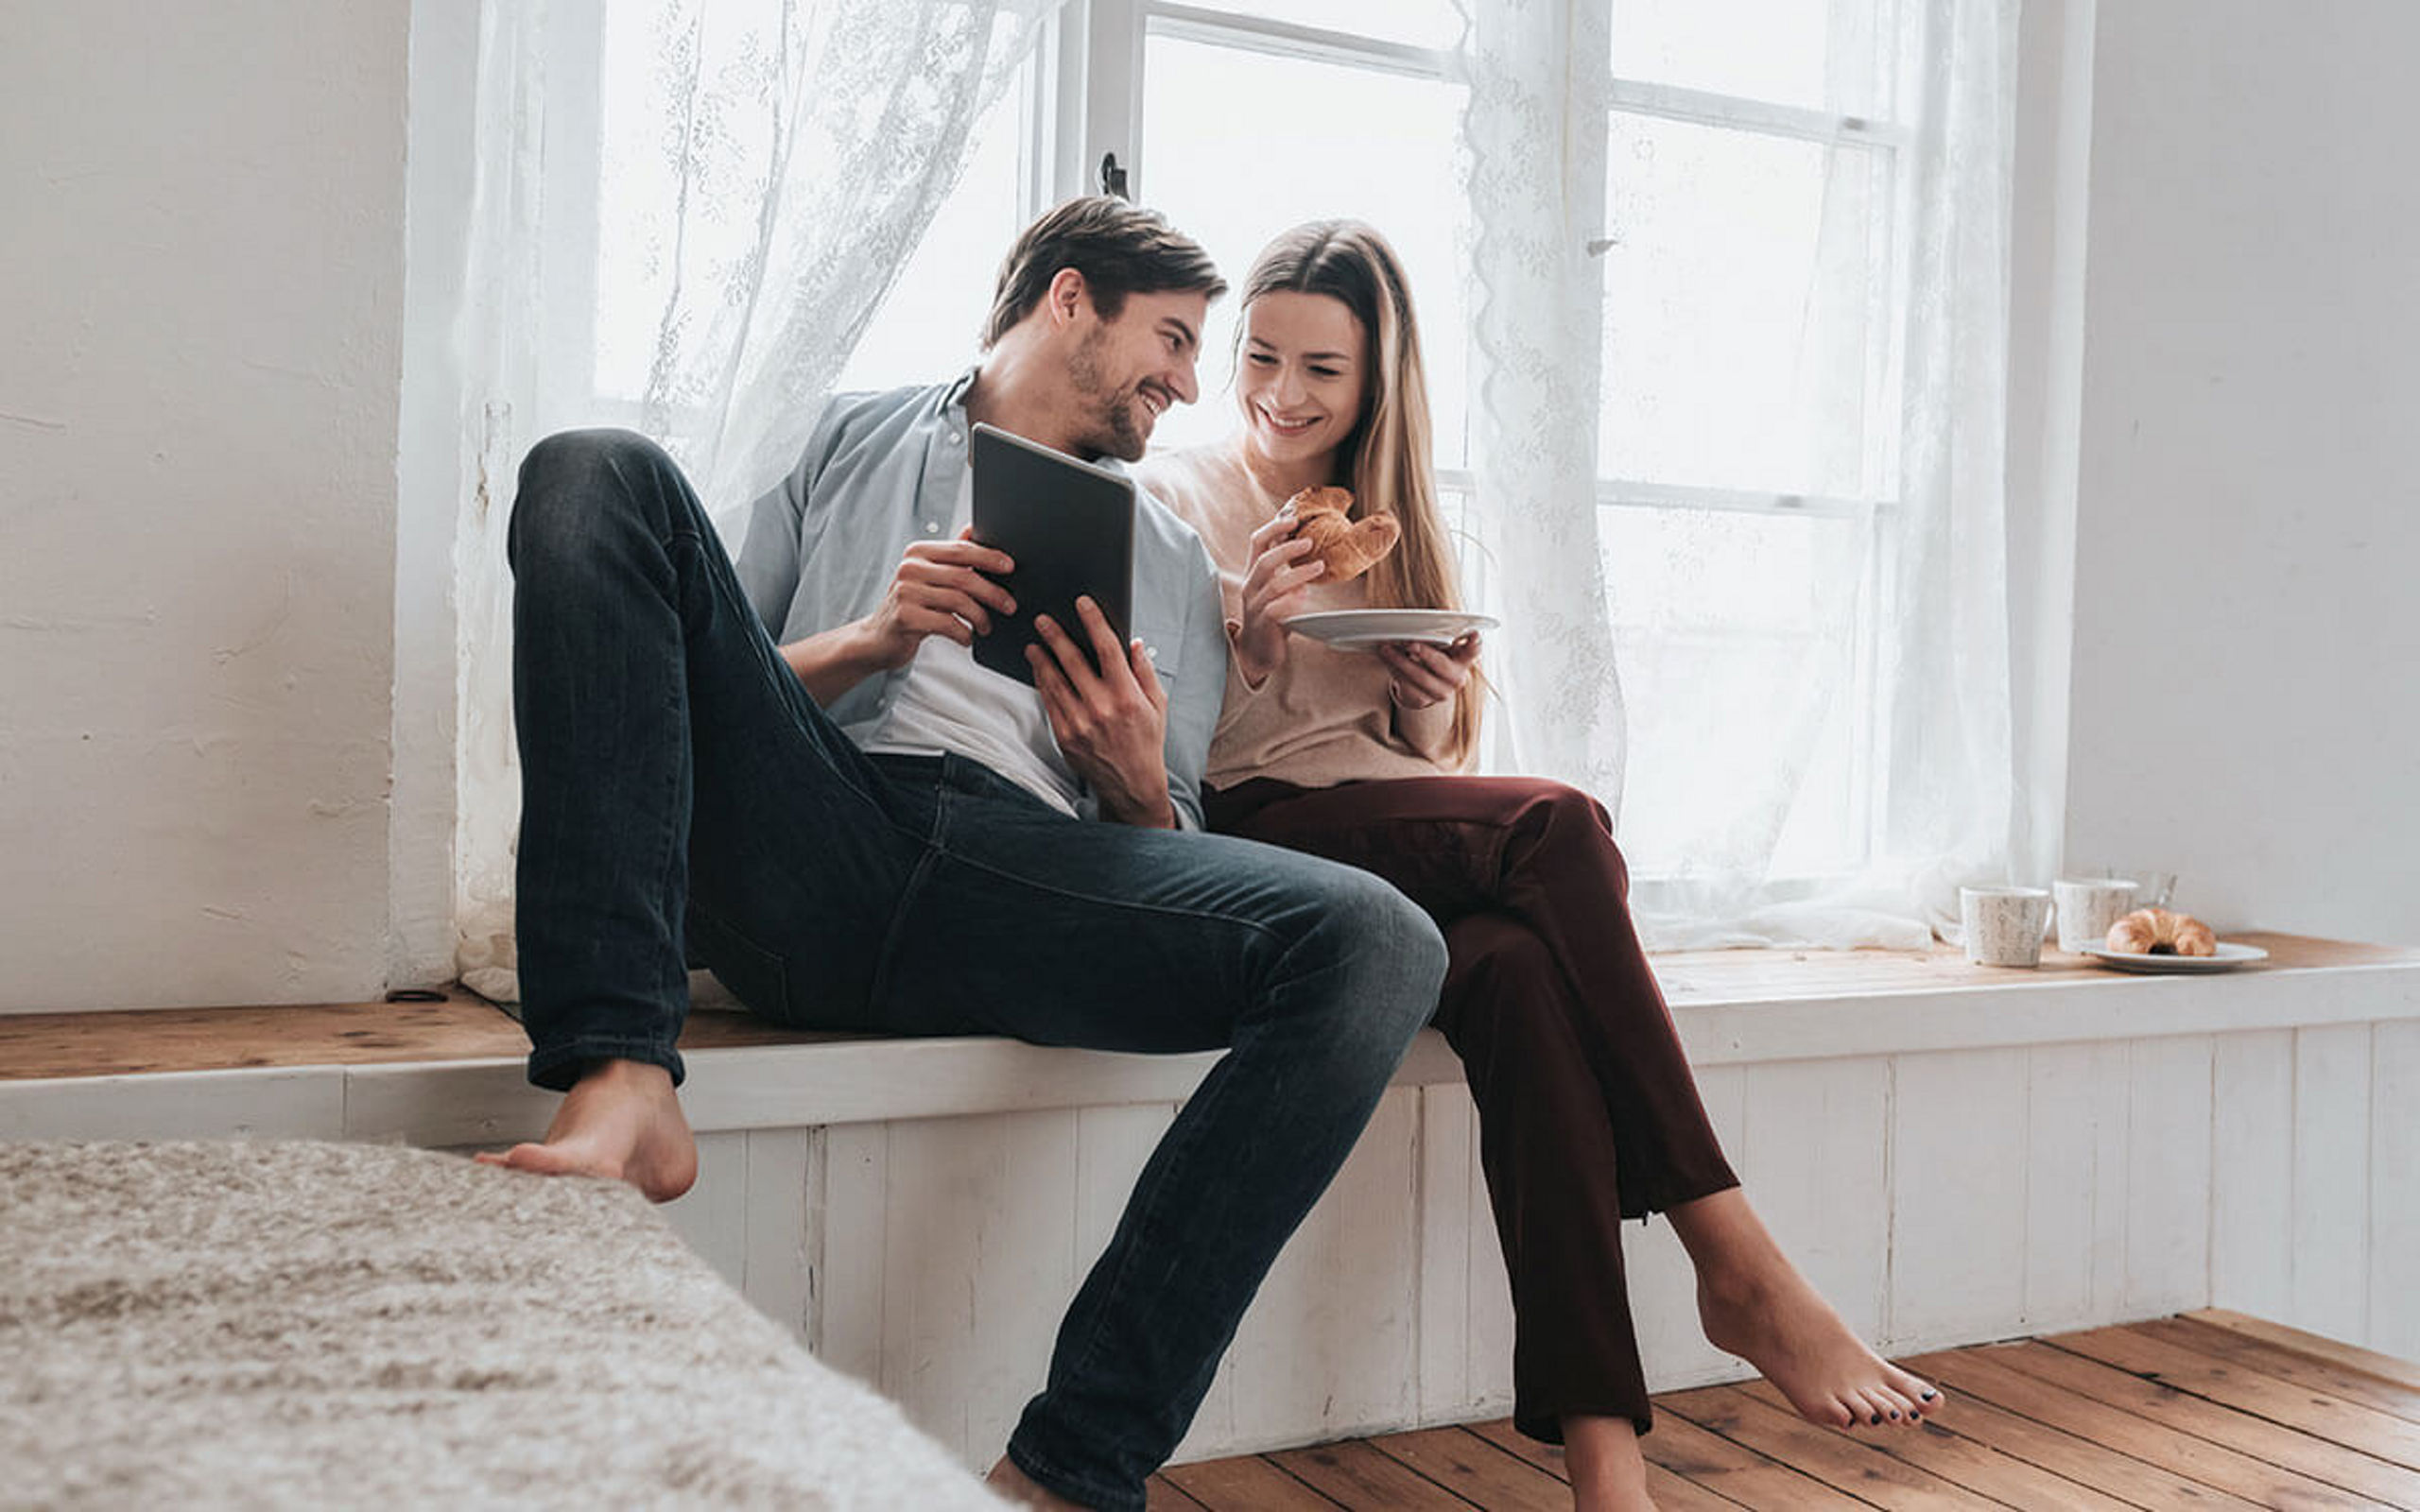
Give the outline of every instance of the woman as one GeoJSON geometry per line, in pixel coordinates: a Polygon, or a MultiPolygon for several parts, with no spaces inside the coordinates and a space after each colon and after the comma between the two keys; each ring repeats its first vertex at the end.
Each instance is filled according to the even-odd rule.
{"type": "Polygon", "coordinates": [[[1236,386],[1243,425],[1227,443],[1150,458],[1140,480],[1196,526],[1219,564],[1227,593],[1232,671],[1207,777],[1212,827],[1357,865],[1386,876],[1439,919],[1452,958],[1436,1022],[1463,1059],[1481,1123],[1482,1160],[1516,1302],[1515,1424],[1530,1436],[1564,1443],[1577,1504],[1584,1508],[1650,1506],[1637,1440],[1651,1415],[1623,1286],[1619,1221],[1662,1211],[1692,1257],[1706,1337],[1756,1366],[1808,1419],[1840,1427],[1913,1423],[1939,1407],[1939,1392],[1869,1351],[1783,1254],[1744,1197],[1720,1148],[1626,908],[1626,872],[1601,808],[1581,792],[1546,781],[1469,776],[1483,696],[1475,634],[1445,647],[1398,643],[1360,655],[1288,634],[1288,617],[1319,610],[1456,607],[1454,571],[1430,470],[1430,429],[1416,326],[1398,260],[1375,231],[1356,222],[1317,222],[1286,233],[1263,251],[1246,283],[1236,386]],[[1360,578],[1330,585],[1284,505],[1300,489],[1337,484],[1352,490],[1354,517],[1392,510],[1401,543],[1360,578]]]}

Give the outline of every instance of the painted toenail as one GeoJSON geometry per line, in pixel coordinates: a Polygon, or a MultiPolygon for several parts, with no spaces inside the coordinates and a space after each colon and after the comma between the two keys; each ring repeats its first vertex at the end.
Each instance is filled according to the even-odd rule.
{"type": "Polygon", "coordinates": [[[1922,1399],[1927,1401],[1935,1400],[1937,1392],[1930,1389],[1927,1389],[1922,1394],[1922,1399]]]}
{"type": "Polygon", "coordinates": [[[1877,1425],[1883,1420],[1879,1415],[1875,1415],[1869,1418],[1869,1425],[1877,1425]]]}

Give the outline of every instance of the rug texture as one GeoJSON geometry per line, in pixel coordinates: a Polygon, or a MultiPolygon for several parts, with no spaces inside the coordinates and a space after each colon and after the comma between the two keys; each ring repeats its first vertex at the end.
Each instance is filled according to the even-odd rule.
{"type": "Polygon", "coordinates": [[[633,1191],[611,1182],[537,1177],[406,1147],[294,1143],[0,1143],[0,1506],[11,1508],[606,1508],[994,1509],[1004,1506],[883,1399],[821,1366],[713,1273],[633,1191]]]}

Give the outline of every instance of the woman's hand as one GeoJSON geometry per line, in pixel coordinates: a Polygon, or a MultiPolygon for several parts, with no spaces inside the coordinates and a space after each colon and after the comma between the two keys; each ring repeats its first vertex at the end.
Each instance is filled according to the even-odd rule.
{"type": "Polygon", "coordinates": [[[1290,508],[1282,510],[1249,538],[1253,557],[1243,584],[1241,622],[1233,645],[1237,667],[1248,685],[1257,689],[1286,661],[1288,633],[1282,621],[1302,611],[1302,593],[1325,571],[1323,562],[1309,558],[1313,542],[1293,536],[1297,522],[1290,508]]]}
{"type": "Polygon", "coordinates": [[[1096,603],[1086,595],[1076,603],[1091,656],[1051,616],[1036,615],[1035,630],[1046,647],[1029,644],[1025,651],[1053,734],[1070,765],[1095,790],[1104,817],[1140,827],[1177,828],[1165,761],[1166,693],[1139,639],[1122,645],[1096,603]]]}
{"type": "Polygon", "coordinates": [[[1377,647],[1377,654],[1391,673],[1391,694],[1398,706],[1408,710],[1426,709],[1455,696],[1470,677],[1479,654],[1481,638],[1474,630],[1443,648],[1419,642],[1386,643],[1377,647]]]}

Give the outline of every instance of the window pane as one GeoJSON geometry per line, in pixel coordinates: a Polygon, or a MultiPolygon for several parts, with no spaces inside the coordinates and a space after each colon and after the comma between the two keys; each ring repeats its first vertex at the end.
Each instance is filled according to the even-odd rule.
{"type": "Polygon", "coordinates": [[[850,357],[837,386],[838,390],[877,389],[947,380],[977,358],[981,327],[990,309],[1000,263],[1026,219],[1021,214],[1022,102],[1031,91],[1029,61],[976,128],[969,163],[850,357]]]}
{"type": "MultiPolygon", "coordinates": [[[[1311,218],[1355,217],[1370,222],[1387,237],[1406,264],[1422,335],[1442,465],[1460,465],[1464,457],[1468,323],[1457,270],[1455,230],[1459,194],[1454,146],[1462,94],[1444,83],[1156,36],[1147,42],[1139,194],[1209,250],[1236,292],[1257,251],[1277,233],[1311,218]],[[1316,106],[1316,130],[1303,112],[1248,108],[1242,102],[1283,100],[1316,106]]],[[[1158,426],[1156,443],[1180,445],[1224,436],[1232,420],[1231,359],[1237,300],[1233,293],[1215,307],[1205,339],[1202,403],[1172,411],[1158,426]]]]}
{"type": "MultiPolygon", "coordinates": [[[[750,215],[691,215],[673,228],[683,195],[676,155],[666,148],[666,121],[680,119],[671,96],[680,80],[663,62],[670,39],[657,7],[615,3],[606,8],[598,151],[603,223],[618,232],[601,240],[594,332],[596,392],[633,401],[645,392],[666,303],[673,298],[671,248],[679,240],[690,266],[736,266],[758,231],[750,215]]],[[[940,381],[972,361],[1001,256],[1020,226],[1021,102],[1031,93],[1030,61],[976,128],[968,167],[860,342],[838,384],[843,389],[940,381]]],[[[744,58],[767,45],[761,36],[780,29],[778,9],[760,4],[717,12],[722,47],[744,58]]],[[[753,122],[717,117],[717,130],[760,129],[753,122]]]]}
{"type": "Polygon", "coordinates": [[[1677,875],[1772,845],[1775,875],[1818,875],[1848,869],[1859,857],[1860,818],[1851,782],[1859,686],[1855,627],[1870,524],[1861,520],[1615,507],[1599,509],[1600,534],[1631,739],[1622,811],[1623,849],[1640,874],[1677,875]]]}
{"type": "Polygon", "coordinates": [[[1613,0],[1611,66],[1616,78],[1666,84],[1841,113],[1872,116],[1887,113],[1891,72],[1888,41],[1895,31],[1896,0],[1613,0]]]}
{"type": "Polygon", "coordinates": [[[1843,147],[1618,112],[1610,120],[1607,200],[1614,245],[1604,255],[1604,396],[1599,451],[1600,474],[1674,484],[1857,497],[1882,485],[1868,462],[1867,404],[1883,274],[1886,148],[1843,147]]]}
{"type": "Polygon", "coordinates": [[[1452,0],[1245,0],[1209,8],[1227,12],[1283,21],[1303,26],[1442,50],[1456,46],[1463,27],[1452,0]]]}

